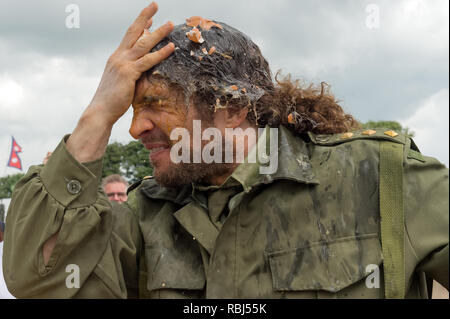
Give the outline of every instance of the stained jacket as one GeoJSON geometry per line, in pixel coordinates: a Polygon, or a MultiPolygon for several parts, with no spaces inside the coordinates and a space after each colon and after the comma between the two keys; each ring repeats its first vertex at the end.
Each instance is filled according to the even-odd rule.
{"type": "Polygon", "coordinates": [[[404,146],[403,173],[405,283],[407,298],[427,298],[426,278],[434,278],[448,288],[449,269],[448,264],[448,169],[435,159],[421,155],[413,140],[402,135],[390,137],[380,128],[372,135],[364,135],[360,130],[351,135],[315,135],[310,133],[297,137],[281,125],[278,136],[278,170],[272,175],[259,174],[260,163],[242,163],[221,186],[190,185],[180,189],[163,188],[154,179],[148,178],[130,187],[128,203],[111,205],[100,187],[102,161],[80,164],[67,151],[64,138],[46,165],[33,166],[15,188],[7,217],[3,262],[4,276],[9,289],[15,297],[38,298],[333,298],[384,298],[383,263],[380,229],[379,178],[380,141],[387,141],[404,146]],[[48,264],[44,264],[42,250],[44,243],[59,230],[59,234],[48,264]],[[79,268],[79,286],[73,283],[73,265],[79,268]]]}

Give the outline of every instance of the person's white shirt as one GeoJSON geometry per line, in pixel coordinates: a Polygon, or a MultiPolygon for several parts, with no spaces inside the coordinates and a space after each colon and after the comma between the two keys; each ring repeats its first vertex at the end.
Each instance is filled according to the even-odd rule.
{"type": "Polygon", "coordinates": [[[4,280],[3,273],[2,265],[3,247],[3,243],[4,242],[0,243],[0,299],[15,299],[15,298],[8,290],[6,284],[4,280]]]}
{"type": "MultiPolygon", "coordinates": [[[[15,297],[8,291],[3,275],[2,263],[3,251],[3,242],[1,242],[0,245],[0,299],[15,299],[15,297]]],[[[7,212],[8,207],[10,202],[10,199],[1,199],[0,202],[1,203],[5,205],[5,211],[7,212]]],[[[5,218],[6,220],[6,215],[5,218]]]]}

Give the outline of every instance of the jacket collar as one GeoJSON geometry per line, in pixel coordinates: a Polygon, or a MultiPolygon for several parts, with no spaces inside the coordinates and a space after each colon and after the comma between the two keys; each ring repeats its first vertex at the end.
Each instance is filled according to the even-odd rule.
{"type": "Polygon", "coordinates": [[[155,179],[148,179],[150,180],[145,180],[140,188],[140,191],[150,198],[155,199],[170,201],[176,204],[181,205],[186,205],[192,200],[190,196],[192,192],[192,188],[191,185],[187,185],[181,188],[175,188],[163,187],[158,184],[155,179]]]}
{"type": "MultiPolygon", "coordinates": [[[[270,150],[270,130],[268,125],[264,130],[258,140],[257,144],[250,152],[247,158],[254,155],[256,159],[256,163],[249,163],[246,161],[238,166],[232,174],[223,185],[228,184],[233,179],[239,182],[243,187],[245,193],[249,192],[255,187],[259,185],[272,183],[273,181],[285,179],[307,184],[320,184],[314,173],[309,157],[307,146],[303,139],[295,136],[281,124],[278,128],[278,166],[276,171],[272,174],[261,174],[260,169],[268,164],[261,163],[257,154],[258,149],[262,147],[262,143],[266,143],[266,151],[270,150]]],[[[207,188],[221,188],[217,186],[203,187],[194,183],[186,186],[180,189],[161,187],[153,179],[146,182],[141,188],[148,197],[156,199],[168,200],[180,205],[184,205],[190,202],[189,194],[194,198],[207,188]]]]}
{"type": "MultiPolygon", "coordinates": [[[[272,174],[260,174],[260,167],[266,166],[260,162],[258,156],[256,156],[256,163],[243,163],[237,167],[231,176],[242,184],[245,192],[249,192],[253,188],[262,184],[269,184],[276,180],[280,180],[284,179],[309,184],[317,184],[319,183],[315,176],[312,166],[309,159],[308,150],[305,142],[300,137],[296,137],[285,127],[280,125],[278,128],[278,155],[277,153],[278,166],[277,170],[272,174]]],[[[270,130],[267,126],[258,141],[257,146],[250,151],[256,154],[262,143],[266,143],[266,150],[270,150],[270,130]]]]}

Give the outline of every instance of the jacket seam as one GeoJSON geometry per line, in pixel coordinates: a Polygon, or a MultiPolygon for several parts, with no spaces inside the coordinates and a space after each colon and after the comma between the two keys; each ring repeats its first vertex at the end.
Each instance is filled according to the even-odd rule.
{"type": "MultiPolygon", "coordinates": [[[[404,206],[404,226],[406,237],[411,247],[413,254],[416,259],[416,261],[420,261],[420,258],[419,258],[417,253],[410,236],[407,225],[406,220],[407,220],[406,211],[407,213],[406,206],[404,206]]],[[[406,190],[404,186],[402,196],[404,202],[406,190]]],[[[405,176],[403,176],[403,185],[405,185],[405,176]]],[[[407,142],[411,143],[411,139],[407,142]]],[[[406,152],[406,146],[405,148],[405,154],[406,152]]],[[[403,166],[403,168],[405,164],[404,162],[403,166]]]]}
{"type": "Polygon", "coordinates": [[[406,224],[406,219],[404,225],[406,237],[407,238],[409,243],[410,243],[412,250],[413,253],[415,258],[416,258],[416,261],[419,261],[420,260],[414,247],[412,242],[410,238],[409,232],[406,224]]]}
{"type": "MultiPolygon", "coordinates": [[[[98,268],[108,279],[112,280],[108,274],[104,271],[103,266],[102,268],[100,264],[97,264],[96,267],[93,269],[92,274],[96,276],[103,284],[108,290],[111,293],[116,297],[119,299],[123,299],[123,297],[119,295],[112,289],[111,288],[96,272],[96,270],[95,268],[98,268]]],[[[87,279],[88,281],[88,278],[87,279]]]]}
{"type": "Polygon", "coordinates": [[[328,241],[324,240],[315,242],[305,245],[292,248],[270,251],[265,251],[265,254],[269,257],[275,257],[289,253],[296,252],[296,251],[321,246],[325,244],[332,245],[346,242],[350,241],[354,241],[358,239],[362,240],[369,239],[379,238],[379,233],[369,233],[371,234],[366,234],[355,236],[351,236],[343,237],[328,241]]]}

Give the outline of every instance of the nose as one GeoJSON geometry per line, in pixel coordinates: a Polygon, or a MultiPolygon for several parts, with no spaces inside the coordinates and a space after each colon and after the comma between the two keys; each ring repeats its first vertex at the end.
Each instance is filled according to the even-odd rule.
{"type": "Polygon", "coordinates": [[[130,135],[135,139],[138,139],[143,132],[152,130],[154,128],[154,124],[150,118],[145,116],[145,112],[141,109],[134,109],[133,117],[130,129],[129,130],[130,135]]]}

